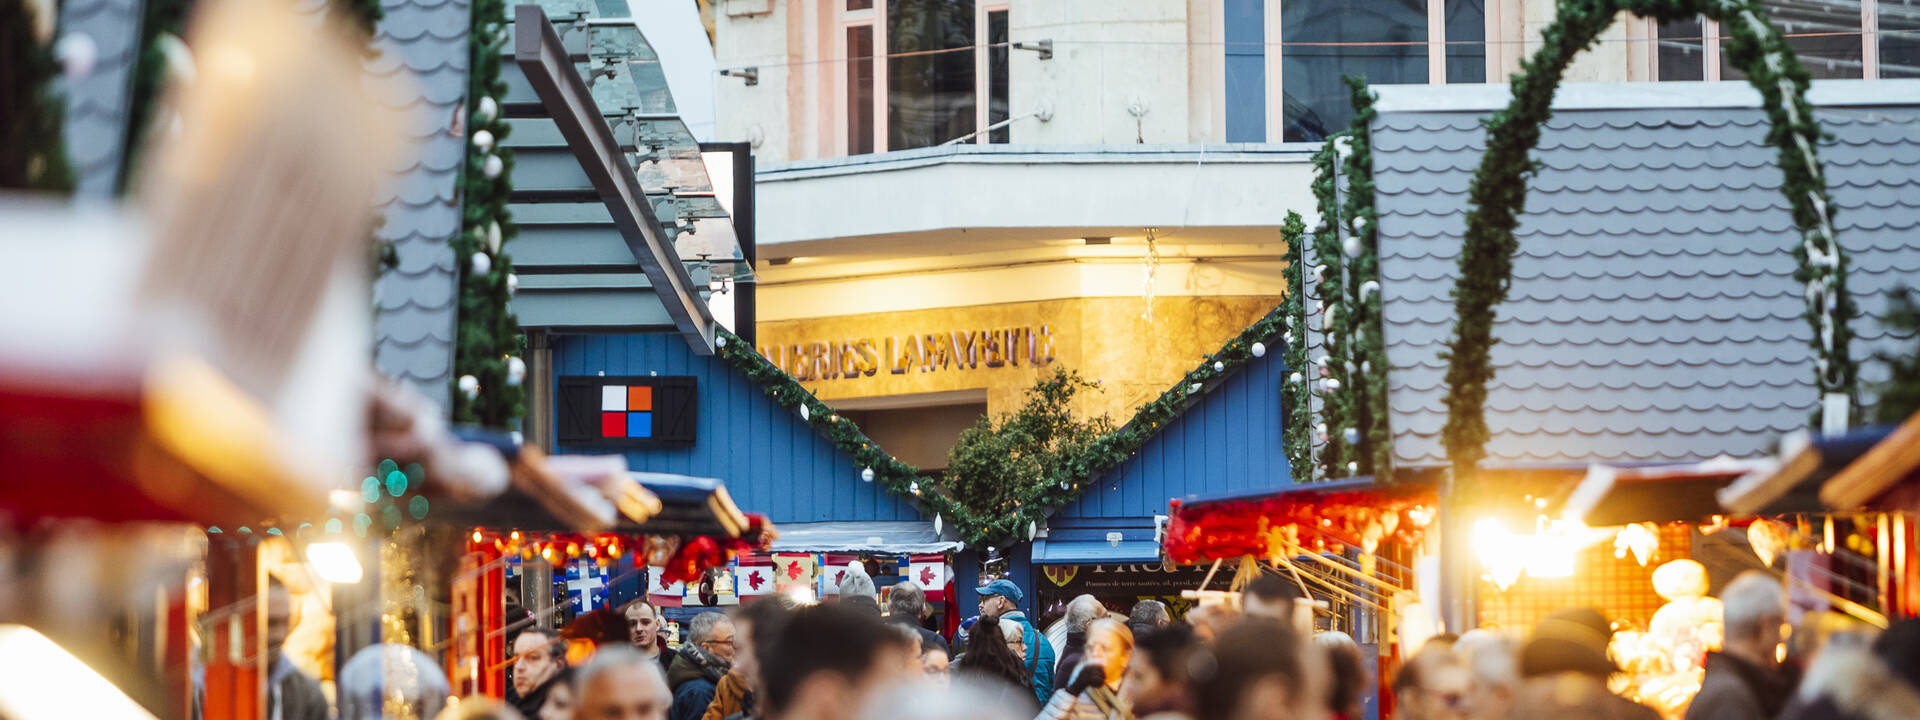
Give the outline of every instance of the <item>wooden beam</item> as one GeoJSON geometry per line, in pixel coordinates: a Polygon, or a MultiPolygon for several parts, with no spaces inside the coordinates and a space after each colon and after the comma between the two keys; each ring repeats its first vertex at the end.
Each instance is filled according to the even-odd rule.
{"type": "Polygon", "coordinates": [[[1841,511],[1861,508],[1892,489],[1920,469],[1920,413],[1915,413],[1884,439],[1825,482],[1820,491],[1820,498],[1828,506],[1841,511]]]}
{"type": "Polygon", "coordinates": [[[712,355],[714,332],[710,312],[655,215],[643,187],[627,163],[619,145],[587,87],[575,71],[564,45],[540,6],[522,4],[515,9],[516,36],[514,58],[610,212],[613,221],[677,328],[699,355],[712,355]]]}

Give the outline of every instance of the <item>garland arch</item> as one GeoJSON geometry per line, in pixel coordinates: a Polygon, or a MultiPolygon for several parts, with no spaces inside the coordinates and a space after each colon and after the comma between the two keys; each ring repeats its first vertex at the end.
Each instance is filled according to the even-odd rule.
{"type": "Polygon", "coordinates": [[[1507,298],[1517,244],[1514,232],[1525,205],[1528,179],[1536,167],[1528,156],[1537,145],[1554,96],[1567,66],[1579,52],[1594,44],[1620,10],[1664,22],[1704,15],[1720,22],[1727,35],[1726,53],[1761,94],[1771,125],[1766,142],[1776,147],[1785,179],[1782,187],[1801,238],[1793,253],[1799,265],[1794,278],[1806,286],[1804,315],[1812,326],[1816,379],[1821,395],[1841,394],[1848,398],[1849,414],[1856,413],[1857,367],[1849,355],[1849,322],[1857,312],[1846,290],[1846,258],[1833,233],[1833,211],[1817,149],[1821,134],[1805,96],[1811,76],[1752,0],[1560,0],[1555,21],[1543,31],[1540,48],[1511,80],[1512,103],[1487,121],[1487,147],[1469,189],[1470,208],[1454,294],[1456,325],[1447,350],[1448,417],[1442,433],[1455,479],[1470,476],[1484,456],[1489,433],[1484,417],[1495,306],[1507,298]]]}

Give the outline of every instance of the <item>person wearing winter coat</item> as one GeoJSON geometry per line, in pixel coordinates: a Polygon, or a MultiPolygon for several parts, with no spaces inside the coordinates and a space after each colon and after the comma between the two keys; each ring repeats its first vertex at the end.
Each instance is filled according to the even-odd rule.
{"type": "Polygon", "coordinates": [[[1841,634],[1833,636],[1808,669],[1781,720],[1888,720],[1920,718],[1920,619],[1908,619],[1893,625],[1868,644],[1863,635],[1841,634]]]}
{"type": "Polygon", "coordinates": [[[1055,691],[1034,720],[1134,720],[1133,711],[1124,683],[1133,646],[1132,633],[1125,623],[1109,618],[1104,618],[1089,624],[1082,663],[1072,674],[1066,687],[1055,691]]]}
{"type": "Polygon", "coordinates": [[[995,615],[1005,620],[1011,620],[1022,626],[1024,653],[1023,662],[1032,678],[1032,687],[1037,702],[1045,703],[1054,686],[1054,671],[1055,659],[1052,646],[1018,607],[1024,595],[1018,586],[1003,577],[976,589],[979,599],[979,608],[982,615],[995,615]]]}
{"type": "Polygon", "coordinates": [[[709,612],[694,616],[690,624],[689,641],[681,647],[666,676],[673,698],[669,720],[699,720],[713,701],[720,681],[730,672],[735,651],[735,627],[726,616],[717,612],[709,612]]]}
{"type": "Polygon", "coordinates": [[[1708,653],[1701,687],[1686,710],[1685,720],[1742,720],[1777,717],[1792,694],[1792,685],[1779,668],[1775,649],[1781,641],[1781,626],[1785,618],[1785,597],[1780,583],[1763,572],[1749,570],[1735,578],[1722,592],[1724,635],[1722,651],[1708,653]]]}

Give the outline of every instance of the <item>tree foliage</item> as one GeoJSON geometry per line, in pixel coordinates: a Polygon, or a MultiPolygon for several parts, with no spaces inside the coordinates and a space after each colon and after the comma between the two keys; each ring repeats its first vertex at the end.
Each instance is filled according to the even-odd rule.
{"type": "Polygon", "coordinates": [[[1909,339],[1909,345],[1901,352],[1880,352],[1875,354],[1875,360],[1887,366],[1889,378],[1875,386],[1878,397],[1873,413],[1875,421],[1882,423],[1899,423],[1920,410],[1920,302],[1911,288],[1902,288],[1892,293],[1887,313],[1881,321],[1892,334],[1909,339]]]}
{"type": "Polygon", "coordinates": [[[1072,402],[1083,392],[1097,391],[1098,386],[1073,371],[1059,369],[1027,390],[1024,404],[1017,410],[998,418],[982,417],[975,426],[964,431],[949,455],[948,469],[940,482],[941,489],[957,505],[978,516],[1015,515],[1024,507],[1053,494],[1057,478],[1070,474],[1065,469],[1076,459],[1084,456],[1099,438],[1115,430],[1110,419],[1103,415],[1085,419],[1075,416],[1072,402]]]}

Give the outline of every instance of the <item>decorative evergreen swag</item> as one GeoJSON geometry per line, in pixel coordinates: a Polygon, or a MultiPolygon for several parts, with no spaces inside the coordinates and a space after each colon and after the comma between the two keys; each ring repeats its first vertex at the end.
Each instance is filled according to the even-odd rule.
{"type": "Polygon", "coordinates": [[[1291,369],[1287,382],[1283,383],[1281,392],[1283,409],[1283,442],[1293,483],[1310,483],[1313,477],[1311,393],[1305,384],[1307,361],[1307,327],[1305,311],[1305,254],[1299,239],[1306,236],[1304,223],[1298,213],[1289,211],[1284,222],[1281,235],[1286,239],[1286,249],[1283,257],[1286,264],[1286,294],[1278,310],[1284,324],[1282,361],[1285,367],[1291,369]]]}
{"type": "Polygon", "coordinates": [[[518,357],[523,343],[520,327],[507,305],[515,284],[511,259],[504,246],[518,233],[508,210],[513,164],[512,151],[499,145],[512,130],[502,116],[500,99],[508,89],[499,76],[503,45],[507,40],[505,0],[475,0],[470,35],[470,87],[467,96],[467,158],[459,183],[464,202],[462,230],[450,243],[460,272],[452,405],[453,421],[499,428],[512,426],[524,413],[524,362],[518,357]]]}
{"type": "Polygon", "coordinates": [[[48,46],[36,34],[37,21],[30,5],[22,0],[0,0],[0,188],[68,192],[73,188],[73,177],[62,137],[64,106],[52,83],[60,70],[48,46]]]}
{"type": "MultiPolygon", "coordinates": [[[[1094,478],[1129,458],[1154,434],[1192,405],[1209,385],[1218,383],[1255,358],[1263,356],[1288,330],[1289,322],[1299,322],[1298,295],[1290,292],[1289,299],[1231,339],[1153,401],[1141,406],[1128,423],[1095,439],[1084,452],[1052,468],[1052,472],[1018,495],[1032,499],[1010,512],[995,508],[970,508],[956,502],[930,482],[923,485],[918,469],[891,456],[874,443],[854,422],[840,415],[733,333],[717,329],[716,354],[755,383],[775,402],[798,413],[802,420],[850,455],[864,472],[872,470],[872,481],[914,500],[940,523],[951,523],[961,539],[974,547],[1005,546],[1028,538],[1029,529],[1081,495],[1094,478]]],[[[1304,234],[1304,223],[1296,213],[1289,213],[1281,232],[1290,249],[1297,246],[1304,234]]],[[[1289,458],[1304,454],[1307,437],[1303,427],[1285,436],[1289,458]]],[[[1282,391],[1289,408],[1304,406],[1305,397],[1282,391]]],[[[1041,382],[1071,382],[1054,376],[1041,382]]]]}
{"type": "Polygon", "coordinates": [[[1849,355],[1849,322],[1857,313],[1846,289],[1846,260],[1833,232],[1832,205],[1816,150],[1821,134],[1804,95],[1811,77],[1753,0],[1560,0],[1554,22],[1542,32],[1540,49],[1512,79],[1511,105],[1489,119],[1487,148],[1469,190],[1470,207],[1454,293],[1456,325],[1446,353],[1449,416],[1442,433],[1456,480],[1471,476],[1483,456],[1489,435],[1484,416],[1495,307],[1506,299],[1517,245],[1513,232],[1525,205],[1528,180],[1536,168],[1528,153],[1537,145],[1563,72],[1577,53],[1593,45],[1621,9],[1660,21],[1682,20],[1703,14],[1718,21],[1726,35],[1726,55],[1761,93],[1772,126],[1766,141],[1778,148],[1785,194],[1802,239],[1793,252],[1800,266],[1794,277],[1806,285],[1806,317],[1812,326],[1818,390],[1856,398],[1857,367],[1849,355]]]}
{"type": "MultiPolygon", "coordinates": [[[[1391,476],[1391,441],[1388,433],[1385,380],[1387,367],[1381,323],[1380,292],[1369,125],[1374,117],[1373,96],[1363,79],[1348,77],[1354,114],[1349,129],[1333,136],[1313,157],[1317,176],[1312,186],[1321,218],[1313,236],[1314,259],[1300,268],[1314,277],[1311,294],[1326,352],[1309,363],[1304,358],[1288,367],[1305,368],[1309,376],[1289,378],[1289,385],[1304,384],[1306,392],[1320,399],[1320,413],[1317,424],[1309,406],[1288,416],[1289,429],[1297,427],[1322,446],[1317,462],[1309,450],[1297,463],[1296,481],[1305,483],[1316,477],[1391,476]],[[1345,179],[1344,200],[1340,184],[1345,179]]],[[[1309,334],[1302,332],[1301,352],[1311,345],[1309,334]]],[[[1291,284],[1300,271],[1289,272],[1290,292],[1299,292],[1291,284]]],[[[1303,319],[1303,328],[1314,324],[1303,319]]]]}

